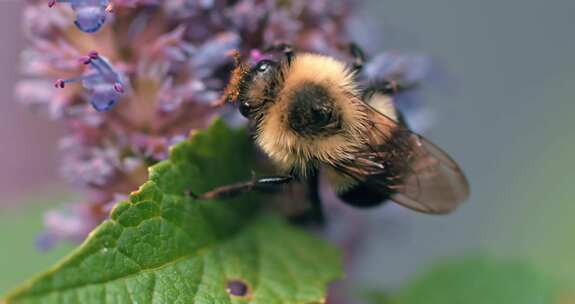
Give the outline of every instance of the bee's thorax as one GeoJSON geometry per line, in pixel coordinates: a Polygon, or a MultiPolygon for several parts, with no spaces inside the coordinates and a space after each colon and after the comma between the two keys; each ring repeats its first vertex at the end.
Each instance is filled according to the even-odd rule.
{"type": "Polygon", "coordinates": [[[357,149],[363,145],[368,123],[365,104],[361,102],[352,73],[345,64],[332,58],[313,54],[300,54],[295,57],[290,65],[282,66],[282,81],[275,99],[262,112],[261,120],[257,122],[256,141],[265,153],[282,168],[304,174],[312,168],[324,164],[333,165],[350,158],[357,149]]]}
{"type": "Polygon", "coordinates": [[[327,89],[322,86],[312,83],[302,85],[296,90],[292,94],[290,103],[288,107],[287,119],[287,123],[290,129],[301,136],[309,138],[333,135],[340,131],[342,127],[341,122],[341,114],[336,102],[327,89]]]}

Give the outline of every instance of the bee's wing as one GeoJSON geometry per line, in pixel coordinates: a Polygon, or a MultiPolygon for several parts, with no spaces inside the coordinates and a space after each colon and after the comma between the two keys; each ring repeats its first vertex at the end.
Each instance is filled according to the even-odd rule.
{"type": "Polygon", "coordinates": [[[461,170],[455,162],[443,151],[435,145],[419,135],[415,134],[411,134],[409,140],[413,146],[415,156],[410,161],[411,170],[406,173],[402,183],[391,186],[393,190],[398,191],[391,197],[395,202],[418,211],[428,213],[435,213],[439,214],[451,212],[469,196],[469,186],[467,181],[461,170]]]}
{"type": "Polygon", "coordinates": [[[459,167],[444,151],[420,135],[414,133],[390,118],[374,110],[371,119],[372,124],[365,149],[357,154],[353,161],[339,169],[358,180],[368,183],[373,187],[382,187],[382,191],[393,193],[390,199],[406,207],[423,213],[442,214],[452,211],[469,196],[469,188],[467,180],[459,167]]]}

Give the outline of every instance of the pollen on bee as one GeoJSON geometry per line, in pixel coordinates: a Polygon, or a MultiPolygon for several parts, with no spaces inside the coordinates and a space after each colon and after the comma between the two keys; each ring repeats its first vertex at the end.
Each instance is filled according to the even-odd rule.
{"type": "Polygon", "coordinates": [[[227,102],[236,103],[240,93],[240,85],[243,77],[248,73],[250,69],[248,65],[244,63],[238,50],[232,50],[228,55],[234,58],[235,63],[235,67],[231,74],[231,77],[228,84],[224,90],[224,93],[220,102],[222,104],[227,102]]]}

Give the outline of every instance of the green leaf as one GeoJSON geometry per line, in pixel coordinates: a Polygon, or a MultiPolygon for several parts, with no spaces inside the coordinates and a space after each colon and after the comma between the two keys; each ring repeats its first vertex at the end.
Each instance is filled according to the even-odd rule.
{"type": "Polygon", "coordinates": [[[232,131],[221,122],[216,122],[209,130],[195,134],[191,140],[176,145],[170,152],[170,159],[151,168],[149,181],[113,210],[110,219],[99,226],[78,249],[50,270],[27,283],[6,298],[8,303],[263,303],[309,303],[323,301],[327,284],[341,275],[340,254],[336,249],[286,224],[282,220],[260,212],[259,207],[264,198],[256,193],[250,193],[227,200],[195,201],[185,195],[186,190],[202,193],[219,186],[249,179],[254,165],[252,147],[244,131],[232,131]],[[246,296],[230,296],[226,290],[230,281],[238,282],[248,288],[246,296]]]}
{"type": "Polygon", "coordinates": [[[522,262],[499,261],[486,258],[473,258],[442,264],[437,266],[403,291],[392,303],[407,304],[436,304],[455,303],[478,304],[545,304],[556,303],[558,292],[557,284],[551,279],[539,273],[529,265],[522,262]]]}

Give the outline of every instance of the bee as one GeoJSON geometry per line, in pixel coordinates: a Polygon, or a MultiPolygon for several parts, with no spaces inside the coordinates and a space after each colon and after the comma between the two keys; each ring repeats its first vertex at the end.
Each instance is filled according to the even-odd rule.
{"type": "Polygon", "coordinates": [[[282,51],[282,58],[276,61],[265,59],[252,66],[243,61],[239,53],[235,53],[236,65],[229,83],[224,92],[224,100],[238,105],[240,113],[248,119],[253,126],[255,142],[279,168],[288,173],[286,176],[268,177],[221,188],[206,194],[209,198],[223,193],[240,192],[269,185],[286,183],[296,179],[308,180],[317,193],[311,195],[316,217],[322,218],[317,191],[317,177],[320,172],[324,174],[343,202],[352,206],[361,208],[377,206],[389,200],[416,211],[431,214],[445,214],[451,212],[469,196],[468,182],[456,162],[438,147],[422,136],[410,131],[393,102],[394,95],[410,86],[390,81],[362,88],[357,79],[366,58],[360,48],[353,44],[350,48],[355,61],[349,64],[328,56],[311,53],[295,53],[290,45],[281,45],[273,47],[282,51]]]}

